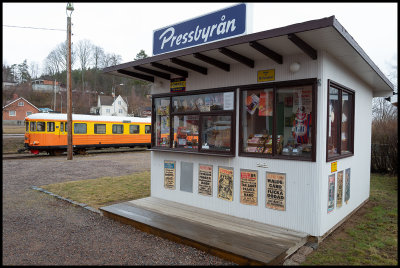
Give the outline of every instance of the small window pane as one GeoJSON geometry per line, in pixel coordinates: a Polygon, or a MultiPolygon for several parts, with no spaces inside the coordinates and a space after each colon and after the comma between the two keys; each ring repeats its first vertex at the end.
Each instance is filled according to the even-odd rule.
{"type": "Polygon", "coordinates": [[[172,97],[173,108],[173,112],[191,112],[196,111],[205,112],[223,110],[233,110],[234,98],[234,92],[227,92],[223,93],[216,93],[193,95],[172,97]]]}
{"type": "Polygon", "coordinates": [[[115,134],[123,134],[123,125],[121,124],[114,124],[112,127],[112,133],[115,134]]]}
{"type": "Polygon", "coordinates": [[[74,134],[86,134],[87,132],[87,124],[85,123],[74,123],[74,134]]]}
{"type": "Polygon", "coordinates": [[[155,128],[154,132],[155,140],[155,146],[168,147],[170,147],[170,118],[169,111],[170,103],[169,98],[158,98],[154,100],[155,108],[155,128]]]}
{"type": "Polygon", "coordinates": [[[173,116],[174,134],[174,139],[173,148],[198,149],[198,145],[199,123],[199,115],[188,115],[186,116],[173,116]]]}
{"type": "Polygon", "coordinates": [[[54,132],[55,130],[55,123],[53,122],[48,122],[47,125],[47,131],[50,132],[54,132]]]}
{"type": "Polygon", "coordinates": [[[151,134],[151,125],[145,125],[145,134],[151,134]]]}
{"type": "Polygon", "coordinates": [[[139,125],[130,125],[130,134],[139,134],[139,125]]]}
{"type": "Polygon", "coordinates": [[[16,111],[9,111],[9,116],[16,116],[16,111]]]}
{"type": "Polygon", "coordinates": [[[30,131],[36,131],[36,122],[30,122],[30,131]]]}
{"type": "Polygon", "coordinates": [[[29,122],[25,122],[26,130],[26,132],[29,132],[29,122]]]}
{"type": "Polygon", "coordinates": [[[276,145],[277,149],[277,154],[296,156],[306,156],[311,157],[312,151],[312,86],[299,87],[281,88],[277,90],[277,102],[276,106],[277,128],[277,141],[276,145]]]}
{"type": "Polygon", "coordinates": [[[104,124],[94,124],[94,133],[97,134],[105,134],[106,132],[106,125],[104,124]]]}
{"type": "Polygon", "coordinates": [[[353,121],[352,123],[353,118],[352,115],[353,95],[346,93],[348,92],[343,92],[342,95],[342,112],[341,133],[341,153],[350,153],[351,151],[352,137],[351,133],[352,133],[351,127],[353,126],[353,121]]]}
{"type": "Polygon", "coordinates": [[[273,89],[263,89],[261,90],[243,91],[243,102],[245,106],[242,110],[242,116],[243,120],[242,125],[244,141],[242,150],[245,152],[258,153],[272,154],[272,142],[273,120],[273,89]]]}
{"type": "Polygon", "coordinates": [[[37,122],[37,131],[42,132],[46,131],[45,130],[45,124],[47,123],[43,122],[37,122]]]}
{"type": "Polygon", "coordinates": [[[229,152],[231,149],[230,144],[231,146],[231,116],[203,116],[202,119],[202,145],[201,150],[212,150],[229,152]]]}
{"type": "Polygon", "coordinates": [[[339,98],[339,90],[335,88],[331,87],[330,86],[329,93],[329,101],[328,130],[328,156],[334,156],[339,154],[338,150],[339,124],[340,116],[339,111],[340,107],[339,98]]]}

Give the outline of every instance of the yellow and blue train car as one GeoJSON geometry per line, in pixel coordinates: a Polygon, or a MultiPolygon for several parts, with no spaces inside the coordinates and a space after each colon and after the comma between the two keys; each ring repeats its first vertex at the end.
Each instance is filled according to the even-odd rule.
{"type": "MultiPolygon", "coordinates": [[[[97,148],[104,148],[115,147],[113,148],[144,146],[150,148],[151,144],[151,118],[129,117],[105,116],[72,114],[72,142],[74,152],[83,152],[88,149],[97,148]]],[[[56,155],[66,151],[68,143],[67,136],[67,114],[36,113],[25,117],[25,149],[30,150],[33,154],[37,154],[41,152],[46,152],[52,155],[56,155]]]]}

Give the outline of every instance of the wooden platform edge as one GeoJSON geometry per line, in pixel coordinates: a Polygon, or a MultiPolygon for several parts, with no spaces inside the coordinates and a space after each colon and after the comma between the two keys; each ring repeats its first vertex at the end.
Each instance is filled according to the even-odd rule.
{"type": "Polygon", "coordinates": [[[257,260],[255,260],[215,247],[187,238],[178,235],[143,223],[130,219],[100,208],[100,210],[103,216],[113,219],[122,223],[130,225],[144,232],[168,239],[174,242],[190,246],[210,254],[218,257],[235,263],[241,265],[253,265],[257,266],[272,265],[282,265],[285,260],[288,256],[287,251],[281,254],[268,263],[264,263],[257,260]]]}

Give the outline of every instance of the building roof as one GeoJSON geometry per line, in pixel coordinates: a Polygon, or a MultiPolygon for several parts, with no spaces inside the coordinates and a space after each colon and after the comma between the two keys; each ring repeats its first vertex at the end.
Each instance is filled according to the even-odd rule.
{"type": "Polygon", "coordinates": [[[29,104],[35,108],[39,111],[39,108],[38,108],[34,105],[28,101],[24,98],[22,97],[20,97],[16,99],[7,104],[8,105],[3,106],[3,109],[12,104],[15,102],[16,102],[21,99],[22,99],[29,104]]]}
{"type": "Polygon", "coordinates": [[[100,104],[103,105],[112,105],[114,101],[114,98],[111,96],[109,96],[99,95],[100,100],[100,104]]]}
{"type": "Polygon", "coordinates": [[[172,75],[177,75],[181,77],[188,77],[192,71],[198,72],[206,75],[210,72],[207,66],[215,66],[228,72],[231,64],[239,62],[254,69],[254,61],[268,58],[280,64],[284,61],[283,56],[300,53],[304,53],[314,60],[318,57],[317,51],[325,50],[354,72],[371,87],[374,93],[385,95],[391,95],[394,89],[393,85],[339,22],[332,16],[325,18],[308,21],[287,26],[214,42],[167,53],[104,68],[103,72],[115,75],[154,82],[156,77],[170,80],[172,75]]]}

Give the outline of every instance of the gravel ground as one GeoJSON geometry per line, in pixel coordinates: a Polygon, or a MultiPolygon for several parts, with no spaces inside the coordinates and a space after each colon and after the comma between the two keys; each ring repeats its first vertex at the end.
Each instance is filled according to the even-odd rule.
{"type": "Polygon", "coordinates": [[[66,160],[66,156],[46,158],[11,160],[3,160],[3,254],[2,265],[9,265],[234,265],[232,263],[187,246],[175,243],[171,241],[139,231],[130,225],[126,225],[44,193],[31,189],[31,186],[39,186],[53,183],[102,177],[126,175],[138,171],[150,170],[150,152],[130,152],[123,153],[74,156],[72,160],[66,160]]]}

